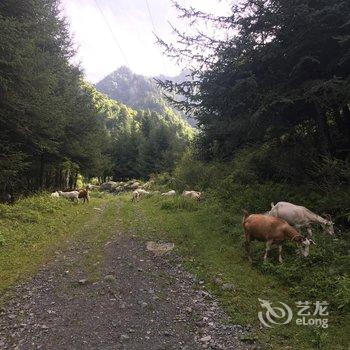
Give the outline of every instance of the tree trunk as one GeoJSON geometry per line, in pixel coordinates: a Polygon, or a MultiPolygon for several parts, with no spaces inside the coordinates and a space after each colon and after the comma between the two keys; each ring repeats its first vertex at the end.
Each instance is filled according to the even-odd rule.
{"type": "Polygon", "coordinates": [[[70,176],[70,169],[68,169],[66,173],[65,185],[66,189],[69,189],[69,185],[71,184],[69,184],[70,176]]]}
{"type": "Polygon", "coordinates": [[[317,128],[317,131],[319,143],[319,148],[320,152],[323,156],[330,157],[331,157],[333,153],[333,149],[328,125],[327,120],[326,112],[319,107],[315,106],[316,111],[315,116],[315,120],[317,128]]]}
{"type": "Polygon", "coordinates": [[[44,156],[45,155],[41,154],[40,159],[40,163],[39,184],[39,189],[43,189],[44,187],[44,178],[45,162],[44,156]]]}
{"type": "Polygon", "coordinates": [[[342,109],[343,113],[342,124],[342,132],[347,138],[349,144],[350,142],[350,110],[348,105],[344,105],[342,109]]]}

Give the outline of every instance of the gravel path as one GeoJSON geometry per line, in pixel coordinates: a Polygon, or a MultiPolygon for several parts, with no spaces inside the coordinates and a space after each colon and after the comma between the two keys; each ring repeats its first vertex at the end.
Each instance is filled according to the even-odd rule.
{"type": "Polygon", "coordinates": [[[119,230],[105,245],[104,264],[100,278],[90,281],[82,262],[89,248],[80,242],[65,252],[58,252],[54,261],[43,267],[32,280],[16,287],[11,299],[6,304],[0,315],[0,349],[186,349],[190,350],[207,348],[214,349],[249,349],[249,345],[238,340],[246,331],[242,326],[229,324],[227,317],[216,301],[193,276],[183,269],[180,258],[173,253],[158,257],[146,250],[145,243],[134,237],[119,230]]]}

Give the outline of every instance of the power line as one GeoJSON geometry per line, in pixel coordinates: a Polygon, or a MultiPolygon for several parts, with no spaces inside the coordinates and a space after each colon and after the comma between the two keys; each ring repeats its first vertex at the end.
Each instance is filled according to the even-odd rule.
{"type": "MultiPolygon", "coordinates": [[[[152,15],[150,9],[149,5],[148,0],[145,0],[149,16],[153,29],[153,31],[155,36],[158,37],[156,33],[156,31],[152,15]]],[[[164,62],[164,58],[162,54],[161,59],[162,59],[162,63],[164,71],[165,74],[168,75],[166,67],[164,62]]]]}
{"type": "Polygon", "coordinates": [[[106,24],[109,29],[112,36],[127,66],[130,67],[128,60],[122,48],[119,43],[117,38],[114,33],[105,15],[102,10],[102,9],[99,5],[97,0],[95,0],[95,3],[103,18],[106,24]]]}
{"type": "Polygon", "coordinates": [[[147,5],[148,12],[152,25],[154,33],[156,34],[155,24],[154,26],[154,24],[152,15],[150,9],[149,5],[148,0],[144,0],[146,1],[146,7],[147,5]]]}

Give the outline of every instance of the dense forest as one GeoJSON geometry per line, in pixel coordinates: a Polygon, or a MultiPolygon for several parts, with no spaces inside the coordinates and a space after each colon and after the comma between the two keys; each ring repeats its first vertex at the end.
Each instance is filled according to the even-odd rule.
{"type": "Polygon", "coordinates": [[[104,126],[108,133],[110,145],[108,153],[109,166],[106,170],[105,177],[111,176],[116,179],[135,178],[147,178],[150,174],[165,171],[167,172],[172,171],[176,160],[179,160],[193,136],[193,130],[180,116],[176,114],[169,108],[161,113],[150,109],[144,110],[135,110],[115,100],[111,99],[98,91],[92,86],[85,82],[84,89],[88,94],[92,101],[92,105],[97,109],[104,126]]]}
{"type": "Polygon", "coordinates": [[[335,211],[341,208],[346,213],[350,212],[349,204],[345,200],[350,177],[349,157],[350,147],[350,3],[346,1],[307,1],[303,0],[279,1],[246,0],[232,8],[232,16],[217,17],[177,5],[181,17],[189,19],[195,26],[205,21],[226,34],[225,40],[205,35],[178,33],[177,44],[160,42],[168,55],[192,62],[196,79],[177,84],[169,80],[162,84],[170,93],[169,99],[174,91],[186,97],[183,101],[172,100],[175,105],[196,115],[200,132],[190,159],[188,154],[184,160],[184,173],[190,163],[201,161],[207,164],[218,162],[232,165],[229,172],[231,186],[272,182],[284,185],[308,186],[317,193],[327,193],[331,199],[327,210],[335,211]],[[335,196],[343,199],[341,203],[334,204],[335,196]]]}
{"type": "Polygon", "coordinates": [[[158,112],[146,111],[136,111],[106,97],[84,82],[83,73],[79,67],[70,63],[74,53],[67,25],[59,10],[59,0],[41,0],[25,1],[0,2],[0,192],[7,193],[32,191],[48,188],[74,188],[78,172],[87,178],[96,177],[105,178],[109,176],[124,178],[131,176],[145,177],[154,171],[169,170],[186,145],[192,133],[188,125],[170,110],[158,112]]]}

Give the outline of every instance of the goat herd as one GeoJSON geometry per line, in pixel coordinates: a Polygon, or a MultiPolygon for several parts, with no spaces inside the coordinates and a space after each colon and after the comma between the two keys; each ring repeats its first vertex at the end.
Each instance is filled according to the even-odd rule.
{"type": "MultiPolygon", "coordinates": [[[[243,222],[243,226],[246,250],[249,261],[252,262],[250,245],[253,240],[266,242],[266,247],[263,261],[267,260],[270,249],[274,246],[278,246],[278,260],[282,264],[282,244],[289,240],[295,243],[304,257],[308,257],[311,244],[316,244],[312,238],[312,233],[311,226],[314,224],[319,224],[323,227],[324,231],[330,235],[334,235],[334,225],[329,215],[325,215],[325,218],[314,213],[305,207],[286,202],[278,202],[277,204],[271,203],[271,210],[262,214],[250,214],[244,210],[243,222]],[[307,232],[305,237],[299,232],[301,228],[306,228],[307,232]]],[[[71,191],[67,192],[57,191],[51,194],[51,197],[63,197],[79,203],[79,199],[89,202],[89,193],[88,188],[77,191],[71,191]]],[[[159,191],[148,191],[142,188],[138,188],[132,192],[132,202],[138,202],[143,196],[156,195],[171,197],[176,196],[176,191],[172,190],[162,193],[159,191]]],[[[183,191],[182,196],[188,198],[199,201],[204,198],[203,192],[195,191],[183,191]]]]}
{"type": "MultiPolygon", "coordinates": [[[[174,190],[169,190],[171,191],[161,193],[160,191],[147,191],[143,189],[139,188],[141,189],[134,190],[132,194],[132,201],[139,201],[142,196],[149,195],[159,195],[167,197],[172,197],[176,195],[176,191],[174,190]]],[[[204,198],[203,196],[203,192],[195,191],[183,191],[182,196],[184,197],[193,199],[198,201],[204,198]]]]}

